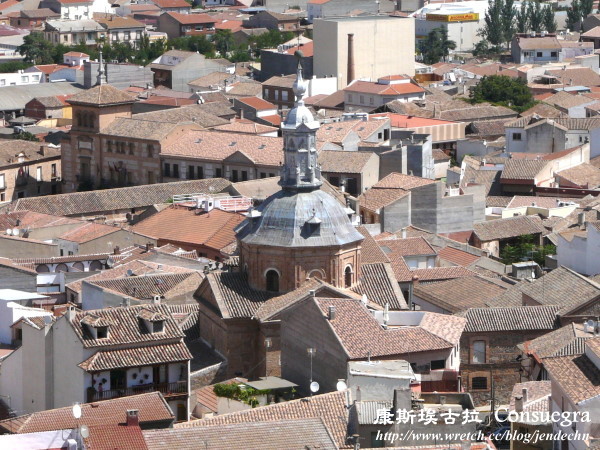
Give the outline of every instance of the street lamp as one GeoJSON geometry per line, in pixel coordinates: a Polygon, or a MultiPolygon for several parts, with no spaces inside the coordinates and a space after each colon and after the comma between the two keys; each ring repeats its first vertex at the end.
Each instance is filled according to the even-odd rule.
{"type": "MultiPolygon", "coordinates": [[[[313,358],[316,353],[316,349],[311,347],[307,349],[307,352],[310,358],[310,385],[312,385],[313,379],[313,358]]],[[[313,393],[311,388],[311,398],[313,393]]]]}

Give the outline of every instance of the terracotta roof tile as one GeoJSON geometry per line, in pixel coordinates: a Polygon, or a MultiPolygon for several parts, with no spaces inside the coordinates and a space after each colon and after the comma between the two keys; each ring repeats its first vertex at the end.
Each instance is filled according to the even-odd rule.
{"type": "Polygon", "coordinates": [[[323,422],[334,439],[337,446],[341,448],[346,448],[350,447],[346,442],[349,414],[347,399],[347,392],[334,392],[325,394],[313,396],[309,402],[302,399],[294,400],[232,413],[219,415],[214,417],[186,422],[175,425],[175,429],[183,429],[195,427],[214,426],[223,426],[231,424],[247,424],[261,422],[269,422],[274,424],[282,421],[311,418],[321,418],[323,422]]]}
{"type": "Polygon", "coordinates": [[[257,111],[270,110],[277,110],[277,106],[267,101],[257,97],[247,97],[237,98],[237,101],[245,104],[252,107],[257,111]]]}
{"type": "Polygon", "coordinates": [[[211,272],[206,277],[206,282],[209,283],[222,315],[225,318],[247,318],[254,317],[259,309],[273,294],[252,289],[248,283],[245,274],[237,272],[211,272]]]}
{"type": "MultiPolygon", "coordinates": [[[[168,424],[175,420],[171,410],[160,393],[154,392],[98,402],[82,404],[82,415],[85,419],[88,426],[116,425],[125,422],[127,409],[138,409],[140,424],[164,421],[168,424]]],[[[0,428],[12,433],[31,433],[61,429],[71,429],[77,427],[77,422],[72,413],[72,406],[62,408],[42,411],[12,419],[5,420],[0,422],[0,428]]]]}
{"type": "Polygon", "coordinates": [[[121,230],[121,228],[91,222],[83,224],[79,227],[62,234],[57,238],[64,240],[79,243],[84,243],[107,235],[121,230]]]}
{"type": "Polygon", "coordinates": [[[584,354],[585,345],[585,341],[595,336],[591,333],[586,333],[583,328],[583,324],[579,323],[571,323],[554,331],[550,332],[524,343],[523,347],[526,353],[533,355],[539,360],[547,358],[562,356],[572,356],[584,354]]]}
{"type": "Polygon", "coordinates": [[[377,242],[364,226],[361,226],[356,229],[365,237],[361,245],[361,260],[362,264],[366,264],[385,263],[390,261],[377,242]]]}
{"type": "Polygon", "coordinates": [[[462,250],[447,246],[441,249],[437,252],[440,259],[442,259],[460,266],[466,267],[472,264],[480,259],[481,257],[464,251],[462,250]]]}
{"type": "Polygon", "coordinates": [[[537,216],[518,216],[502,219],[498,219],[477,223],[473,225],[475,235],[483,242],[509,238],[524,235],[536,234],[545,232],[541,219],[537,216]]]}
{"type": "Polygon", "coordinates": [[[249,135],[248,134],[222,133],[203,131],[188,130],[182,133],[177,141],[160,149],[162,155],[193,157],[200,159],[214,161],[223,161],[235,154],[240,153],[258,165],[279,167],[283,159],[283,146],[281,138],[249,135]]]}
{"type": "Polygon", "coordinates": [[[280,420],[275,423],[271,420],[260,422],[212,425],[203,426],[199,424],[192,428],[180,429],[151,430],[143,432],[149,450],[170,450],[175,448],[182,450],[195,450],[198,446],[198,442],[202,442],[206,449],[226,449],[231,450],[262,449],[272,449],[303,450],[308,448],[333,450],[339,448],[334,440],[323,419],[319,417],[312,418],[300,418],[292,420],[280,420]]]}
{"type": "Polygon", "coordinates": [[[161,273],[147,274],[143,276],[127,276],[123,278],[117,278],[101,280],[92,280],[86,279],[84,281],[103,288],[129,296],[134,298],[146,300],[152,300],[155,295],[160,295],[166,300],[173,296],[177,296],[187,293],[195,291],[200,284],[203,277],[200,273],[191,271],[187,273],[180,273],[170,274],[165,272],[161,273]]]}
{"type": "Polygon", "coordinates": [[[135,232],[161,240],[175,242],[179,245],[201,245],[218,250],[236,240],[234,228],[246,218],[240,214],[216,209],[208,213],[196,214],[197,210],[190,210],[179,207],[170,207],[138,223],[132,227],[135,232]]]}
{"type": "Polygon", "coordinates": [[[68,99],[67,102],[73,104],[107,106],[119,104],[135,103],[135,97],[108,84],[103,84],[75,94],[68,99]]]}
{"type": "Polygon", "coordinates": [[[523,306],[519,307],[498,308],[494,307],[490,308],[470,308],[459,315],[469,320],[464,331],[469,332],[508,331],[552,330],[556,328],[558,323],[557,318],[558,306],[523,306]]]}
{"type": "Polygon", "coordinates": [[[94,372],[133,367],[137,367],[187,361],[192,359],[192,355],[186,346],[183,342],[174,344],[156,345],[144,347],[98,351],[90,357],[77,365],[81,368],[89,372],[94,372]]]}
{"type": "Polygon", "coordinates": [[[402,189],[390,188],[371,188],[360,195],[358,199],[360,207],[363,207],[371,211],[378,213],[380,209],[391,204],[400,199],[408,195],[408,192],[402,189]]]}
{"type": "Polygon", "coordinates": [[[533,183],[538,177],[540,172],[544,170],[549,164],[549,162],[544,160],[513,159],[508,159],[505,164],[500,177],[501,181],[524,180],[529,180],[533,183]]]}
{"type": "Polygon", "coordinates": [[[551,381],[530,381],[528,382],[518,383],[514,385],[511,395],[510,405],[509,407],[511,411],[515,411],[515,397],[523,395],[523,389],[527,389],[527,400],[523,405],[523,412],[544,411],[551,412],[549,400],[552,393],[552,385],[551,381]]]}
{"type": "Polygon", "coordinates": [[[549,358],[544,361],[544,367],[548,371],[551,381],[557,383],[570,399],[574,403],[578,403],[587,399],[600,395],[600,370],[584,353],[583,355],[549,358]]]}
{"type": "Polygon", "coordinates": [[[53,195],[49,196],[18,199],[14,211],[30,210],[53,215],[73,215],[88,214],[96,212],[109,211],[145,207],[155,204],[164,203],[171,199],[176,194],[210,192],[214,194],[222,192],[232,183],[222,178],[165,183],[102,190],[53,195]]]}
{"type": "Polygon", "coordinates": [[[373,158],[379,158],[372,152],[322,150],[319,154],[318,161],[322,168],[322,172],[338,173],[355,174],[362,173],[367,163],[373,158]]]}
{"type": "MultiPolygon", "coordinates": [[[[167,12],[167,14],[181,24],[191,25],[196,24],[214,24],[219,21],[217,20],[207,14],[184,14],[176,12],[167,12]]],[[[156,2],[157,0],[153,0],[156,2]]]]}
{"type": "Polygon", "coordinates": [[[389,96],[422,93],[426,92],[423,88],[415,84],[411,83],[383,84],[365,81],[355,81],[345,88],[344,91],[348,92],[372,94],[385,95],[389,96]]]}
{"type": "Polygon", "coordinates": [[[600,169],[590,164],[584,163],[572,168],[556,172],[555,175],[583,189],[597,189],[600,185],[600,169]]]}
{"type": "MultiPolygon", "coordinates": [[[[230,122],[220,116],[224,116],[235,115],[235,111],[231,108],[231,104],[227,101],[224,102],[210,102],[199,105],[182,106],[182,107],[137,114],[131,117],[134,120],[141,120],[154,122],[185,123],[192,122],[205,128],[210,128],[230,122]]],[[[130,123],[135,125],[135,121],[130,123]]]]}
{"type": "Polygon", "coordinates": [[[388,304],[391,310],[399,310],[408,309],[408,306],[396,279],[392,268],[389,263],[377,263],[367,264],[363,263],[361,266],[361,274],[360,281],[352,290],[357,293],[366,295],[367,299],[383,308],[388,304]]]}
{"type": "MultiPolygon", "coordinates": [[[[397,327],[391,325],[385,330],[360,300],[325,298],[315,298],[307,301],[315,301],[323,313],[323,320],[327,320],[332,329],[339,339],[350,359],[361,359],[369,357],[398,356],[412,353],[450,348],[457,344],[466,323],[465,319],[459,317],[426,312],[422,314],[421,320],[418,325],[397,327]],[[334,318],[330,320],[325,317],[330,306],[334,306],[336,312],[334,318]]],[[[395,314],[404,314],[400,312],[395,314]]]]}
{"type": "Polygon", "coordinates": [[[84,439],[85,447],[96,450],[113,450],[117,448],[124,448],[140,450],[146,450],[147,448],[141,428],[137,426],[122,424],[115,425],[111,424],[105,425],[89,426],[89,436],[84,439]]]}
{"type": "Polygon", "coordinates": [[[486,306],[486,302],[500,295],[504,292],[505,288],[483,277],[477,276],[472,277],[462,277],[434,283],[424,284],[420,283],[414,287],[414,294],[421,299],[445,310],[454,313],[472,308],[480,308],[486,306]]]}

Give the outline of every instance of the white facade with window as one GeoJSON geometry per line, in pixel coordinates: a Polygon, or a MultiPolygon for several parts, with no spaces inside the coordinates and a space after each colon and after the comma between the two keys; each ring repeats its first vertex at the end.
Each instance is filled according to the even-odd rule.
{"type": "Polygon", "coordinates": [[[0,73],[0,87],[9,86],[25,85],[34,84],[38,84],[42,82],[43,78],[43,74],[41,71],[31,72],[26,73],[22,70],[15,73],[0,73]]]}

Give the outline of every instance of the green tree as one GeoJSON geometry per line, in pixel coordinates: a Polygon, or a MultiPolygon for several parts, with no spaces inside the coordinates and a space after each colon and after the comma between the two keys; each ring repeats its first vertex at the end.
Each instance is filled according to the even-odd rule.
{"type": "Polygon", "coordinates": [[[23,132],[13,135],[13,139],[28,141],[38,142],[40,141],[35,135],[31,133],[26,131],[21,131],[23,132]]]}
{"type": "Polygon", "coordinates": [[[501,17],[503,41],[507,44],[507,48],[509,47],[515,32],[515,25],[516,11],[514,7],[514,0],[504,0],[502,7],[501,17]]]}
{"type": "Polygon", "coordinates": [[[577,0],[572,0],[571,7],[567,11],[566,25],[568,29],[574,30],[578,30],[580,27],[582,19],[582,8],[581,3],[577,0]]]}
{"type": "Polygon", "coordinates": [[[541,9],[540,3],[537,1],[529,1],[528,4],[528,8],[529,26],[531,31],[540,32],[542,31],[543,13],[541,9]]]}
{"type": "Polygon", "coordinates": [[[526,110],[535,104],[534,99],[525,81],[521,79],[514,79],[507,76],[492,75],[483,77],[477,85],[471,89],[470,98],[472,103],[489,102],[498,105],[509,107],[519,112],[526,110]]]}
{"type": "Polygon", "coordinates": [[[426,39],[420,42],[419,49],[423,57],[424,64],[434,64],[449,56],[450,50],[454,50],[457,44],[453,41],[448,39],[448,32],[446,26],[441,26],[443,27],[436,28],[430,31],[426,39]]]}
{"type": "Polygon", "coordinates": [[[557,23],[555,19],[555,14],[550,3],[543,10],[543,16],[542,20],[543,24],[543,28],[550,33],[555,33],[557,29],[557,23]]]}
{"type": "Polygon", "coordinates": [[[231,30],[218,30],[213,37],[213,41],[216,49],[223,57],[226,57],[228,52],[234,50],[235,44],[231,30]]]}
{"type": "Polygon", "coordinates": [[[530,235],[524,235],[519,237],[515,243],[511,245],[507,245],[503,247],[500,253],[500,257],[505,265],[523,261],[534,261],[542,267],[545,263],[545,259],[546,255],[556,254],[556,247],[551,244],[543,246],[534,243],[534,236],[530,235]]]}
{"type": "Polygon", "coordinates": [[[12,61],[10,62],[0,63],[0,73],[8,73],[15,72],[19,70],[23,70],[28,68],[32,66],[32,64],[27,62],[21,61],[12,61]]]}
{"type": "Polygon", "coordinates": [[[52,54],[52,43],[44,39],[43,33],[35,31],[24,37],[23,44],[16,49],[23,56],[25,61],[35,64],[49,64],[53,63],[52,54]]]}
{"type": "Polygon", "coordinates": [[[594,0],[580,0],[580,6],[582,18],[584,19],[592,13],[593,11],[594,0]]]}
{"type": "Polygon", "coordinates": [[[529,28],[529,17],[527,5],[527,1],[522,1],[520,9],[516,15],[516,28],[518,33],[524,33],[528,32],[529,28]]]}
{"type": "Polygon", "coordinates": [[[488,8],[485,14],[483,28],[478,31],[479,35],[489,42],[490,46],[497,48],[501,46],[504,42],[502,13],[503,11],[504,0],[490,0],[488,8]]]}

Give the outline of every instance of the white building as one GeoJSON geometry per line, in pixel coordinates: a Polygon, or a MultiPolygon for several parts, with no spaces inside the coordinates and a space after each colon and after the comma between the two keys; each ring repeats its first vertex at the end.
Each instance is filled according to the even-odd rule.
{"type": "Polygon", "coordinates": [[[600,274],[600,258],[597,256],[600,251],[600,222],[588,222],[584,230],[579,229],[566,231],[558,234],[557,255],[559,265],[567,267],[579,273],[590,276],[600,274]]]}
{"type": "Polygon", "coordinates": [[[38,84],[42,82],[43,78],[43,73],[40,71],[34,71],[25,73],[22,69],[14,73],[0,73],[0,87],[9,86],[13,86],[34,84],[38,84]]]}
{"type": "Polygon", "coordinates": [[[46,296],[28,292],[9,289],[0,289],[0,343],[11,345],[15,340],[19,342],[19,336],[15,336],[10,327],[21,318],[46,317],[52,318],[52,313],[46,311],[40,308],[34,308],[26,306],[34,300],[40,300],[49,299],[46,296]]]}
{"type": "Polygon", "coordinates": [[[441,3],[432,3],[414,12],[411,16],[415,18],[415,32],[417,41],[425,39],[432,30],[444,26],[448,29],[448,38],[456,43],[456,51],[471,51],[482,38],[477,33],[483,27],[485,14],[488,7],[488,1],[469,1],[467,2],[441,3]]]}
{"type": "Polygon", "coordinates": [[[187,420],[189,408],[189,378],[191,354],[183,341],[184,334],[171,314],[170,308],[165,305],[150,304],[142,306],[122,307],[76,313],[70,308],[64,316],[54,321],[24,319],[17,324],[21,331],[22,345],[3,360],[0,372],[0,395],[11,397],[11,408],[18,414],[22,414],[68,406],[76,402],[84,403],[156,391],[161,392],[178,420],[187,420]]]}
{"type": "Polygon", "coordinates": [[[425,98],[425,90],[421,87],[409,77],[401,75],[391,75],[379,78],[376,82],[364,81],[354,81],[349,86],[344,89],[344,98],[345,110],[348,111],[359,109],[373,110],[390,102],[396,100],[402,102],[408,102],[417,100],[421,100],[425,98]]]}

